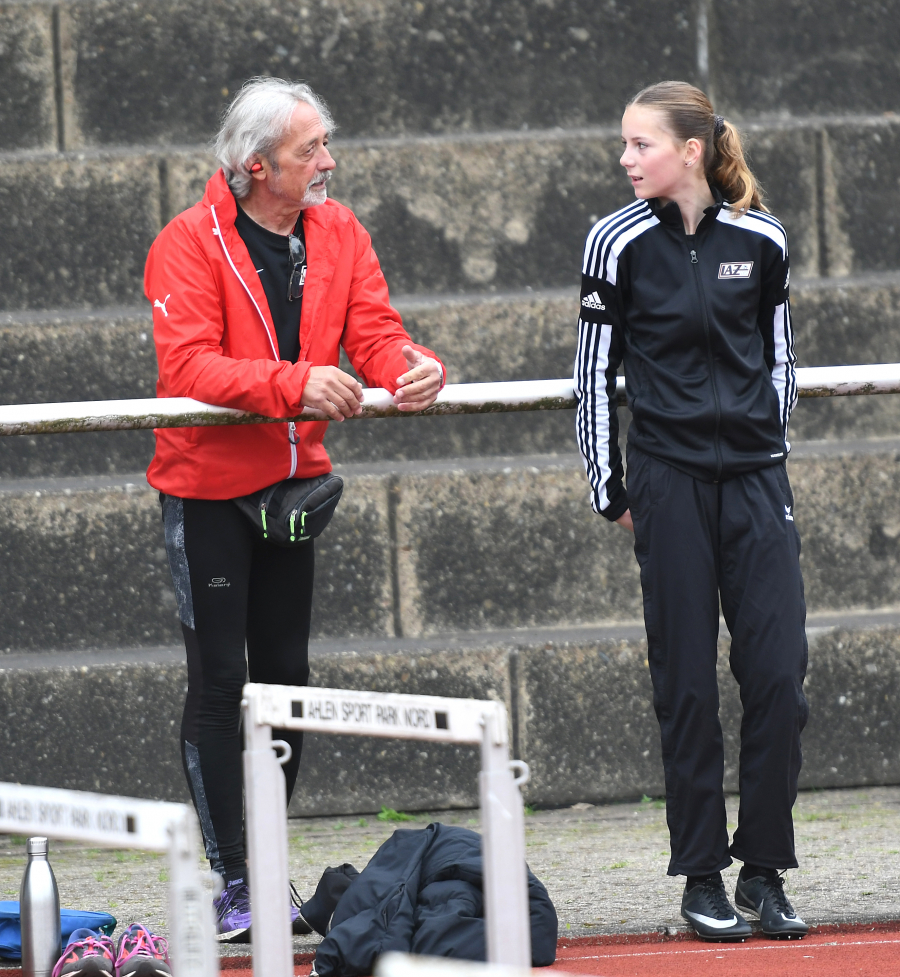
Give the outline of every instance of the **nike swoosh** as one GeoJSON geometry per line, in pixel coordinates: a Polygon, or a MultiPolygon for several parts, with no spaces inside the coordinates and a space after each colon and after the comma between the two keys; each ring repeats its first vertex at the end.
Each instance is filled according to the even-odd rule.
{"type": "Polygon", "coordinates": [[[722,920],[706,916],[686,910],[687,914],[696,921],[715,929],[724,929],[736,925],[737,921],[736,915],[726,920],[722,920]]]}

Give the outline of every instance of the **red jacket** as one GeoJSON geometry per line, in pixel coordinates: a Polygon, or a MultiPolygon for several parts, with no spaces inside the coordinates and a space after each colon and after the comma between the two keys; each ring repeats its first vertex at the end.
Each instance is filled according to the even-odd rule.
{"type": "MultiPolygon", "coordinates": [[[[304,226],[309,263],[304,288],[300,326],[301,359],[295,364],[279,359],[274,327],[265,294],[247,249],[235,228],[236,202],[220,169],[209,181],[202,201],[167,224],[150,249],[145,271],[145,294],[153,305],[154,331],[159,373],[157,397],[190,397],[206,403],[248,410],[276,418],[301,413],[301,397],[311,365],[338,365],[341,345],[365,385],[396,390],[396,379],[409,369],[400,349],[407,344],[436,359],[434,352],[412,343],[390,302],[387,286],[368,234],[349,209],[331,200],[305,211],[304,226]]],[[[328,422],[156,429],[156,451],[146,477],[161,492],[187,498],[225,499],[247,494],[288,477],[308,477],[328,472],[332,466],[322,443],[328,422]]]]}

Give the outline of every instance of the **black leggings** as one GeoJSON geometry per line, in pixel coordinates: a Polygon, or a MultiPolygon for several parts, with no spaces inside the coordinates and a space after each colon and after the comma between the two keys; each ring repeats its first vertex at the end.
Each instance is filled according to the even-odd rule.
{"type": "MultiPolygon", "coordinates": [[[[246,517],[229,501],[199,500],[160,495],[167,550],[187,652],[188,687],[181,729],[182,758],[189,788],[199,818],[211,867],[229,880],[246,876],[243,818],[242,743],[239,714],[242,688],[246,680],[271,684],[306,685],[309,677],[308,644],[314,573],[314,546],[312,540],[294,549],[273,546],[258,538],[246,517]]],[[[288,800],[296,780],[303,743],[302,732],[278,732],[292,747],[292,758],[284,767],[288,800]]]]}

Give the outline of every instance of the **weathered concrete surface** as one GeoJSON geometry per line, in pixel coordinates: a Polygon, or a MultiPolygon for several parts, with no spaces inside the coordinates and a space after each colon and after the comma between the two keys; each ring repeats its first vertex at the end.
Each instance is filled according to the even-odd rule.
{"type": "MultiPolygon", "coordinates": [[[[403,475],[398,483],[397,536],[401,618],[405,635],[430,634],[453,630],[562,625],[637,619],[641,614],[641,598],[631,539],[624,531],[589,512],[585,477],[578,460],[577,458],[511,459],[507,467],[476,461],[443,465],[439,477],[424,473],[403,475]]],[[[887,607],[900,603],[900,501],[896,444],[891,442],[869,454],[864,444],[848,444],[836,452],[811,445],[788,466],[796,500],[795,512],[803,543],[802,564],[810,610],[887,607]]]]}
{"type": "Polygon", "coordinates": [[[29,670],[10,670],[0,657],[0,699],[5,719],[0,734],[0,780],[151,798],[185,801],[189,800],[181,766],[178,739],[186,681],[185,665],[173,658],[172,662],[132,662],[125,665],[58,667],[29,670]]]}
{"type": "Polygon", "coordinates": [[[56,128],[54,90],[53,52],[50,5],[30,6],[4,3],[0,8],[0,150],[56,148],[56,128]]]}
{"type": "Polygon", "coordinates": [[[143,262],[160,225],[158,163],[148,155],[85,158],[72,156],[6,160],[0,180],[0,234],[6,258],[0,265],[0,310],[96,307],[136,303],[142,295],[143,262]]]}
{"type": "MultiPolygon", "coordinates": [[[[894,273],[835,280],[824,279],[804,281],[793,287],[791,300],[798,362],[803,366],[820,366],[853,363],[883,363],[900,362],[900,280],[894,273]]],[[[900,434],[900,396],[864,396],[801,400],[791,418],[790,438],[798,440],[880,437],[900,434]]]]}
{"type": "Polygon", "coordinates": [[[353,135],[583,124],[617,118],[626,99],[644,84],[660,77],[695,77],[694,7],[684,0],[641,0],[624,8],[579,0],[545,3],[476,0],[412,3],[401,0],[341,0],[331,3],[253,0],[249,3],[171,0],[147,2],[73,0],[65,5],[74,57],[73,92],[83,141],[90,144],[206,141],[229,97],[250,76],[262,74],[305,79],[325,98],[344,131],[353,135]]]}
{"type": "MultiPolygon", "coordinates": [[[[354,211],[370,233],[390,287],[395,293],[442,292],[492,288],[535,288],[578,284],[584,240],[594,222],[635,199],[619,162],[621,147],[617,127],[610,130],[546,131],[539,134],[509,133],[467,138],[388,140],[342,144],[339,136],[331,145],[337,164],[329,193],[354,211]]],[[[819,275],[816,211],[815,132],[771,128],[748,133],[754,168],[770,195],[769,202],[790,233],[795,276],[819,275]]],[[[217,166],[210,156],[184,153],[169,159],[168,198],[174,214],[200,200],[207,179],[217,166]]]]}
{"type": "MultiPolygon", "coordinates": [[[[96,664],[85,654],[72,666],[73,655],[41,655],[39,668],[3,667],[9,661],[21,667],[22,657],[0,659],[0,701],[6,718],[0,736],[0,780],[180,801],[188,800],[178,742],[187,673],[177,648],[170,653],[155,653],[152,660],[96,664]]],[[[301,773],[290,813],[296,815],[379,811],[382,804],[397,809],[457,808],[478,805],[478,747],[361,738],[308,735],[305,740],[301,773]]],[[[318,686],[495,699],[509,703],[510,685],[505,649],[423,651],[411,654],[317,653],[313,647],[311,684],[318,686]]],[[[104,661],[116,655],[97,654],[104,661]]]]}
{"type": "Polygon", "coordinates": [[[402,476],[398,485],[397,536],[401,615],[404,635],[429,634],[460,629],[469,630],[636,619],[641,615],[641,599],[629,536],[600,517],[591,518],[585,476],[574,459],[550,457],[535,465],[512,464],[504,469],[478,470],[475,462],[469,470],[443,471],[439,480],[426,474],[402,476]]]}
{"type": "MultiPolygon", "coordinates": [[[[166,555],[156,493],[144,483],[128,485],[122,478],[118,484],[97,487],[41,488],[0,493],[0,559],[4,567],[4,599],[0,605],[0,650],[156,645],[180,642],[180,628],[166,555]]],[[[386,491],[383,480],[360,476],[348,488],[326,537],[317,542],[317,564],[313,635],[391,634],[393,623],[386,491]]]]}
{"type": "Polygon", "coordinates": [[[835,209],[845,237],[843,263],[848,271],[897,269],[900,264],[900,185],[894,172],[900,146],[900,125],[895,118],[887,118],[882,124],[830,126],[827,131],[830,161],[835,175],[835,209]]]}
{"type": "MultiPolygon", "coordinates": [[[[140,398],[154,397],[157,367],[149,310],[131,307],[117,312],[0,315],[0,388],[4,404],[140,398]]],[[[154,439],[151,431],[135,431],[0,438],[0,477],[16,478],[140,472],[145,469],[154,451],[154,439]]]]}
{"type": "MultiPolygon", "coordinates": [[[[536,804],[566,805],[580,800],[594,802],[665,794],[657,723],[654,715],[645,636],[535,645],[519,650],[519,750],[531,767],[532,777],[524,792],[536,804]]],[[[894,783],[900,778],[898,685],[900,681],[900,628],[854,627],[847,627],[811,629],[808,677],[804,687],[810,706],[810,721],[803,735],[802,787],[826,787],[894,783]]],[[[728,669],[729,642],[726,631],[720,642],[719,675],[722,725],[725,738],[727,790],[737,791],[741,709],[737,685],[728,669]]]]}
{"type": "Polygon", "coordinates": [[[894,0],[759,0],[711,0],[709,51],[711,84],[717,99],[717,107],[746,117],[769,112],[784,115],[896,112],[900,69],[895,56],[900,37],[900,5],[894,0]]]}
{"type": "MultiPolygon", "coordinates": [[[[291,816],[378,811],[382,805],[399,810],[407,809],[472,807],[478,804],[479,747],[353,737],[311,735],[306,738],[301,772],[290,808],[291,816]]],[[[505,648],[455,650],[425,648],[403,655],[352,652],[312,656],[312,682],[315,686],[500,700],[510,709],[510,675],[505,648]]]]}
{"type": "MultiPolygon", "coordinates": [[[[368,230],[394,294],[450,294],[577,286],[584,239],[595,220],[634,200],[618,161],[621,147],[614,128],[437,138],[357,141],[333,144],[338,164],[331,190],[334,198],[352,207],[368,230]]],[[[190,150],[139,152],[9,156],[0,181],[1,229],[13,248],[0,303],[4,309],[86,308],[140,302],[145,255],[162,222],[197,201],[215,165],[209,156],[190,150]],[[66,260],[60,261],[54,241],[66,240],[66,260]]],[[[754,167],[769,192],[769,204],[789,230],[795,280],[828,272],[880,270],[899,266],[887,224],[886,248],[876,250],[870,227],[884,225],[882,188],[878,182],[837,171],[839,155],[855,156],[837,144],[863,131],[893,139],[897,128],[885,123],[865,129],[849,124],[835,127],[821,195],[817,189],[817,141],[824,137],[812,129],[754,128],[747,134],[754,167]]],[[[879,163],[884,180],[892,180],[898,163],[888,152],[879,163]]]]}
{"type": "MultiPolygon", "coordinates": [[[[392,635],[397,622],[405,636],[540,626],[570,626],[640,619],[642,603],[630,535],[589,510],[586,479],[579,458],[570,454],[342,467],[348,488],[332,525],[317,543],[318,563],[312,634],[321,636],[392,635]],[[392,547],[396,547],[396,575],[392,563],[392,547]]],[[[0,650],[157,645],[180,640],[155,493],[143,483],[98,476],[95,480],[8,482],[0,495],[0,553],[9,582],[0,609],[0,650]]],[[[811,612],[900,606],[900,449],[896,440],[798,444],[789,468],[796,501],[795,514],[803,542],[802,564],[811,612]]]]}
{"type": "Polygon", "coordinates": [[[831,456],[815,455],[815,446],[808,446],[809,454],[790,461],[789,468],[795,499],[796,524],[801,536],[803,548],[801,559],[809,609],[886,607],[900,604],[900,480],[898,476],[900,455],[895,446],[878,453],[864,453],[860,444],[855,451],[850,445],[844,454],[831,456]]]}
{"type": "MultiPolygon", "coordinates": [[[[545,884],[559,915],[561,937],[603,934],[675,932],[679,940],[688,928],[678,913],[684,879],[666,878],[668,834],[660,801],[538,810],[525,819],[526,855],[530,867],[545,884]]],[[[896,878],[900,868],[896,840],[900,827],[900,787],[801,792],[793,813],[800,868],[789,873],[786,889],[795,907],[811,925],[892,921],[897,919],[896,878]]],[[[133,920],[145,921],[155,933],[168,934],[165,856],[149,853],[97,850],[73,843],[52,842],[50,855],[64,906],[110,910],[121,922],[115,938],[133,920]]],[[[305,818],[289,821],[289,872],[304,899],[312,895],[325,867],[349,861],[361,870],[396,829],[422,829],[431,821],[479,829],[479,810],[432,812],[402,825],[369,818],[305,818]]],[[[0,850],[0,896],[15,900],[25,862],[24,838],[4,838],[0,850]]],[[[319,936],[294,938],[294,952],[315,952],[319,936]]],[[[250,947],[220,945],[222,957],[248,957],[250,947]]],[[[668,943],[663,936],[655,951],[694,949],[698,943],[668,943]]],[[[733,829],[737,817],[738,797],[727,797],[728,828],[733,829]]],[[[726,886],[732,890],[739,865],[725,871],[726,886]]]]}
{"type": "MultiPolygon", "coordinates": [[[[664,794],[658,732],[653,710],[642,626],[592,629],[541,629],[424,639],[348,640],[312,643],[312,685],[493,699],[505,702],[511,716],[513,749],[532,769],[525,799],[538,806],[604,802],[664,794]]],[[[6,656],[0,660],[0,701],[7,719],[1,734],[0,779],[165,799],[186,798],[178,741],[186,675],[179,648],[168,650],[88,652],[6,656]]],[[[810,664],[806,688],[812,714],[803,739],[802,787],[896,784],[900,778],[900,631],[896,615],[840,616],[840,627],[821,626],[810,629],[810,664]]],[[[416,810],[470,806],[477,803],[477,748],[311,735],[306,740],[300,778],[291,810],[296,815],[377,813],[381,806],[416,810]]],[[[740,712],[736,684],[728,671],[728,638],[722,633],[719,668],[728,789],[736,791],[740,712]]]]}

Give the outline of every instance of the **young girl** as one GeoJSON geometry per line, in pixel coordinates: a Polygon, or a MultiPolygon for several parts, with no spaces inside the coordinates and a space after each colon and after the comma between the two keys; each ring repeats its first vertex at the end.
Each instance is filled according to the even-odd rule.
{"type": "Polygon", "coordinates": [[[758,918],[769,936],[802,937],[808,928],[786,899],[781,871],[796,866],[791,812],[801,763],[800,736],[809,712],[802,690],[806,667],[805,607],[791,491],[785,467],[788,419],[796,400],[787,239],[782,225],[764,209],[736,129],[715,113],[705,93],[685,82],[662,82],[637,93],[622,118],[623,165],[638,200],[595,225],[586,240],[576,365],[577,437],[591,486],[593,510],[633,531],[640,570],[655,709],[660,726],[671,851],[668,874],[687,876],[681,913],[703,939],[738,940],[750,935],[749,923],[730,905],[720,873],[735,858],[743,862],[735,893],[737,908],[758,918]],[[730,664],[741,694],[740,810],[730,847],[723,790],[724,761],[716,672],[720,603],[731,637],[730,664]],[[628,486],[624,489],[616,412],[616,372],[623,359],[632,421],[628,433],[628,486]]]}

